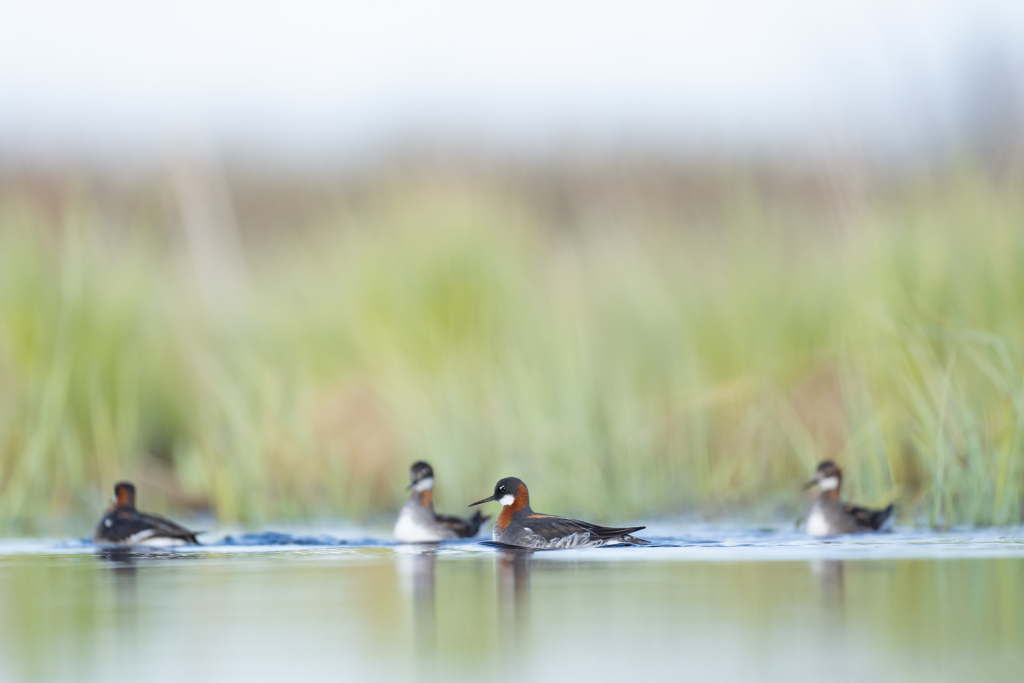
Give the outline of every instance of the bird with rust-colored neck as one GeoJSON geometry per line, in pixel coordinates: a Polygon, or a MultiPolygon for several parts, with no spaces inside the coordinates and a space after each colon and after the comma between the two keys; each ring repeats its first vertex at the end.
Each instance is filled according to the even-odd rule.
{"type": "Polygon", "coordinates": [[[832,460],[826,460],[818,465],[815,478],[805,485],[805,489],[817,486],[820,492],[810,507],[805,527],[806,534],[819,537],[843,534],[879,531],[887,529],[893,523],[894,503],[881,510],[872,510],[867,508],[841,503],[840,492],[842,480],[842,471],[832,460]]]}
{"type": "Polygon", "coordinates": [[[419,460],[410,467],[410,488],[412,493],[400,512],[394,528],[394,539],[402,543],[429,543],[458,538],[470,538],[476,536],[483,522],[490,518],[478,511],[469,519],[437,514],[434,509],[433,498],[434,473],[430,464],[419,460]]]}
{"type": "Polygon", "coordinates": [[[499,480],[491,496],[470,505],[473,506],[492,501],[500,502],[503,507],[494,527],[493,540],[507,545],[538,549],[585,548],[617,544],[643,545],[649,542],[630,535],[646,527],[614,528],[604,527],[581,521],[534,512],[530,507],[528,490],[524,482],[514,476],[499,480]]]}
{"type": "Polygon", "coordinates": [[[97,526],[93,538],[95,544],[102,545],[154,545],[199,544],[196,535],[202,532],[192,532],[177,524],[160,516],[139,512],[135,506],[135,486],[128,482],[120,482],[114,486],[115,494],[109,506],[97,526]]]}

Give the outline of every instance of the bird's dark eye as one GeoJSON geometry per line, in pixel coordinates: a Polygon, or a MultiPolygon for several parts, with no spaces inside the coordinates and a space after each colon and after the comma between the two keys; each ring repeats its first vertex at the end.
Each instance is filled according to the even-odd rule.
{"type": "Polygon", "coordinates": [[[506,489],[507,488],[503,485],[499,487],[499,491],[504,492],[506,489]]]}

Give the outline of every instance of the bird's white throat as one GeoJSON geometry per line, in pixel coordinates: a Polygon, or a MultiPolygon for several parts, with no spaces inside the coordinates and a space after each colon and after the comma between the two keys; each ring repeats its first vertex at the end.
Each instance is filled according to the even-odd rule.
{"type": "Polygon", "coordinates": [[[429,477],[416,482],[413,487],[413,490],[417,492],[422,492],[433,488],[434,481],[432,477],[429,477]]]}
{"type": "Polygon", "coordinates": [[[824,491],[827,490],[832,490],[838,488],[839,484],[839,480],[838,477],[827,477],[829,478],[822,479],[819,483],[819,488],[824,491]]]}
{"type": "Polygon", "coordinates": [[[828,536],[833,534],[831,527],[827,519],[820,509],[815,506],[812,510],[806,522],[805,531],[808,535],[817,537],[828,536]]]}
{"type": "Polygon", "coordinates": [[[515,499],[513,495],[507,494],[500,499],[500,503],[504,506],[509,506],[513,503],[515,499]]]}

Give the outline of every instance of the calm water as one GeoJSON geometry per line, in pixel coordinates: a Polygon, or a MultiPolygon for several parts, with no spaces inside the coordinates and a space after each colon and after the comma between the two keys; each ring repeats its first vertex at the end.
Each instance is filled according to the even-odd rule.
{"type": "MultiPolygon", "coordinates": [[[[658,530],[669,547],[513,552],[474,543],[429,547],[392,546],[369,541],[343,545],[219,545],[180,552],[99,552],[83,543],[0,541],[0,680],[11,681],[549,680],[666,678],[717,681],[785,680],[880,681],[1020,681],[1024,675],[1024,533],[1020,529],[952,534],[915,533],[815,542],[791,533],[691,528],[658,530]]],[[[288,539],[250,536],[234,542],[256,544],[288,539]]],[[[302,539],[333,544],[332,536],[302,539]]]]}

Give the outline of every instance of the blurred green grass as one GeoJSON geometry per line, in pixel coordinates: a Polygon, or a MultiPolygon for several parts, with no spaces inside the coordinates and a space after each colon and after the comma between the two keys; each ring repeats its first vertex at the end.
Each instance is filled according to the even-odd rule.
{"type": "Polygon", "coordinates": [[[0,192],[0,522],[9,526],[45,516],[94,516],[118,478],[138,479],[144,507],[213,510],[223,521],[374,515],[400,506],[408,463],[427,458],[439,473],[438,507],[451,512],[489,492],[496,478],[515,474],[529,483],[536,508],[609,520],[687,513],[777,519],[798,513],[804,501],[798,490],[820,459],[835,458],[846,468],[846,496],[871,505],[898,500],[903,522],[980,525],[1021,523],[1024,504],[1024,199],[1013,184],[967,166],[954,174],[857,199],[780,211],[793,197],[772,198],[740,178],[726,182],[713,214],[690,215],[640,203],[624,210],[598,196],[586,227],[557,231],[535,206],[501,184],[454,188],[440,181],[396,182],[359,205],[337,204],[270,238],[245,240],[245,279],[227,303],[206,297],[193,266],[147,203],[110,218],[94,191],[69,189],[55,214],[28,191],[0,192]]]}

